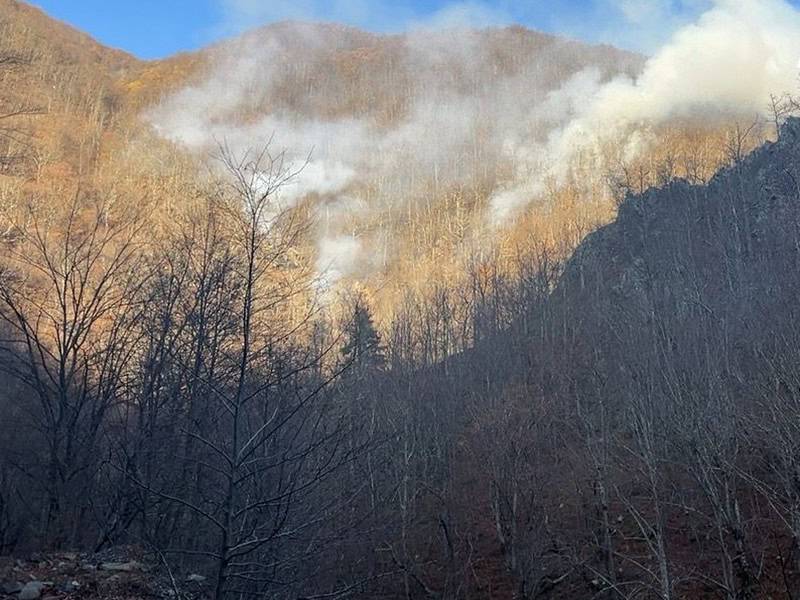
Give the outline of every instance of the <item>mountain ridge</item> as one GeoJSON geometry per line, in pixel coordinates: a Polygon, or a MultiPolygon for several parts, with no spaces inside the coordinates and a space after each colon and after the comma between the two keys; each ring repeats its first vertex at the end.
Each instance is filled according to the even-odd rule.
{"type": "Polygon", "coordinates": [[[71,49],[76,53],[81,50],[101,57],[100,62],[105,58],[113,64],[122,67],[140,62],[134,55],[122,49],[114,48],[100,42],[89,34],[69,24],[50,15],[44,10],[31,3],[20,0],[0,0],[0,23],[4,20],[15,20],[17,24],[31,29],[41,39],[50,38],[50,42],[55,41],[62,43],[64,49],[71,49]],[[53,34],[57,39],[52,39],[53,34]]]}

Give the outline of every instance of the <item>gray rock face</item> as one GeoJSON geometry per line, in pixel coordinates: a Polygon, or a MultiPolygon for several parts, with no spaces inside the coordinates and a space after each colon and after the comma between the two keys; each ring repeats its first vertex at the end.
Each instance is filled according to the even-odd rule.
{"type": "Polygon", "coordinates": [[[699,311],[709,314],[733,314],[732,299],[741,299],[742,307],[764,301],[779,309],[784,299],[776,297],[778,292],[793,296],[785,300],[792,303],[794,292],[784,285],[782,274],[796,267],[796,225],[800,216],[797,187],[800,170],[800,118],[789,118],[783,126],[778,141],[763,145],[741,161],[718,172],[707,185],[696,185],[680,180],[627,197],[619,207],[617,219],[587,236],[568,261],[554,297],[564,297],[574,308],[592,306],[596,317],[592,327],[592,336],[602,329],[602,321],[627,323],[633,328],[648,325],[655,301],[669,306],[670,313],[677,319],[692,320],[699,311]]]}
{"type": "Polygon", "coordinates": [[[19,593],[18,600],[37,600],[40,598],[45,585],[43,582],[37,581],[33,581],[26,584],[19,593]]]}
{"type": "Polygon", "coordinates": [[[144,565],[136,561],[131,561],[123,563],[114,563],[110,562],[101,564],[100,567],[101,570],[116,572],[127,572],[140,571],[144,570],[144,565]]]}

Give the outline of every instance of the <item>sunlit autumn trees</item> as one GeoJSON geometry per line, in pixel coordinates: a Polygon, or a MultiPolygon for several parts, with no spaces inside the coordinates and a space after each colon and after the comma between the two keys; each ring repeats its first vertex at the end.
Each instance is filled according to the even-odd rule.
{"type": "MultiPolygon", "coordinates": [[[[32,145],[29,132],[26,128],[25,117],[42,113],[42,108],[34,104],[29,99],[23,100],[7,99],[0,103],[0,172],[9,172],[29,156],[32,145]]],[[[14,75],[24,68],[29,68],[33,59],[30,53],[23,52],[6,43],[0,47],[0,80],[5,86],[13,83],[14,75]]]]}

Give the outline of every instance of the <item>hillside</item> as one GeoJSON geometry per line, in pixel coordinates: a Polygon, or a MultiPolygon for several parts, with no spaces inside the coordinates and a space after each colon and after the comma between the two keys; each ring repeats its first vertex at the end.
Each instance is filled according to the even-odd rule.
{"type": "Polygon", "coordinates": [[[738,3],[721,4],[650,59],[515,27],[379,35],[335,24],[279,22],[191,54],[146,63],[101,45],[20,2],[0,0],[0,427],[0,593],[15,599],[116,597],[439,600],[751,600],[794,596],[800,584],[800,354],[796,299],[800,290],[800,137],[799,100],[773,95],[770,121],[761,112],[770,90],[794,75],[797,37],[779,28],[742,39],[738,3]],[[733,56],[704,54],[709,37],[744,48],[733,56]]]}
{"type": "MultiPolygon", "coordinates": [[[[200,148],[189,140],[191,150],[214,148],[212,138],[227,139],[237,150],[260,145],[275,134],[275,149],[287,149],[293,157],[314,151],[301,194],[311,193],[313,210],[326,212],[325,233],[316,232],[311,240],[320,265],[383,289],[388,280],[409,277],[408,261],[394,259],[406,248],[418,249],[408,260],[434,268],[444,252],[457,257],[469,254],[485,218],[482,213],[493,190],[517,168],[513,160],[504,162],[490,137],[518,135],[513,118],[526,104],[535,105],[575,74],[596,66],[600,78],[636,73],[642,58],[610,48],[596,48],[519,28],[379,36],[335,25],[291,23],[273,24],[199,52],[146,63],[100,46],[86,36],[21,3],[8,1],[1,6],[10,33],[4,37],[11,51],[35,59],[31,67],[7,73],[7,91],[26,90],[25,98],[8,97],[6,103],[45,110],[45,115],[25,119],[25,127],[35,137],[36,159],[28,162],[27,176],[43,170],[40,183],[71,176],[87,181],[102,172],[115,173],[153,161],[159,144],[148,131],[152,123],[166,137],[183,142],[196,131],[205,136],[200,148]],[[438,111],[455,100],[464,112],[438,111]],[[425,139],[440,125],[446,134],[437,140],[425,139]],[[360,247],[359,253],[336,252],[347,245],[360,247]],[[380,154],[367,152],[368,146],[382,147],[380,154]],[[521,103],[511,97],[521,92],[527,98],[521,103]],[[394,172],[401,162],[406,173],[394,172]]],[[[157,162],[175,161],[170,151],[157,162]]],[[[388,296],[386,309],[398,301],[388,296]]],[[[462,267],[450,264],[453,274],[462,267]]]]}
{"type": "MultiPolygon", "coordinates": [[[[532,256],[517,299],[502,297],[513,306],[521,306],[508,328],[488,336],[432,373],[417,373],[407,402],[421,412],[419,425],[433,418],[437,444],[452,445],[455,456],[438,501],[466,545],[460,560],[471,561],[470,549],[480,548],[474,584],[510,585],[496,576],[497,552],[523,598],[589,598],[601,593],[626,598],[758,598],[790,596],[798,584],[797,531],[790,525],[797,507],[794,448],[798,442],[796,299],[800,197],[795,183],[800,167],[800,119],[789,120],[777,141],[761,147],[738,164],[719,172],[706,186],[679,181],[626,198],[615,221],[589,235],[559,270],[546,255],[532,256]],[[486,532],[479,513],[495,519],[495,532],[486,532]],[[426,411],[434,403],[437,417],[426,411]]],[[[496,299],[483,308],[491,312],[504,305],[496,299]]],[[[433,554],[432,564],[444,564],[445,556],[433,554]]]]}
{"type": "Polygon", "coordinates": [[[37,113],[36,118],[26,117],[17,120],[16,127],[22,134],[15,144],[25,147],[26,162],[16,165],[20,175],[31,178],[43,168],[45,178],[79,174],[86,176],[94,172],[102,136],[108,131],[117,114],[117,81],[138,64],[137,60],[123,52],[103,47],[85,34],[52,19],[37,9],[16,0],[3,0],[0,4],[0,54],[15,58],[16,65],[9,65],[0,72],[3,84],[0,93],[0,102],[14,110],[22,109],[37,113]]]}
{"type": "MultiPolygon", "coordinates": [[[[31,59],[31,66],[3,70],[6,105],[43,113],[16,118],[17,140],[28,159],[16,163],[11,187],[50,188],[70,181],[106,189],[131,198],[143,195],[169,203],[179,189],[194,186],[199,165],[224,140],[236,154],[273,140],[273,152],[286,151],[289,162],[298,166],[311,157],[289,192],[290,203],[300,203],[316,222],[304,252],[326,287],[358,285],[369,291],[384,322],[394,314],[408,293],[428,295],[431,281],[454,284],[483,257],[499,258],[512,271],[513,257],[533,241],[569,252],[585,233],[614,216],[614,193],[655,183],[668,171],[701,182],[725,161],[731,120],[676,120],[645,129],[646,151],[627,158],[626,140],[610,140],[590,161],[561,161],[565,173],[553,174],[546,146],[581,109],[587,94],[617,77],[635,78],[644,64],[643,57],[606,47],[596,47],[518,27],[478,30],[421,31],[384,36],[335,25],[287,22],[270,25],[197,52],[146,63],[101,45],[21,2],[5,0],[0,8],[9,52],[31,59]]],[[[763,134],[755,130],[743,145],[750,148],[763,134]]]]}
{"type": "Polygon", "coordinates": [[[182,87],[166,84],[172,90],[144,111],[144,117],[162,135],[202,154],[224,139],[238,153],[273,139],[273,151],[285,151],[293,165],[310,159],[291,192],[293,202],[301,200],[320,217],[312,241],[319,271],[330,271],[332,282],[345,277],[383,291],[386,315],[399,300],[399,280],[418,288],[425,279],[449,279],[464,268],[463,261],[492,234],[486,229],[488,204],[494,192],[516,179],[520,161],[515,155],[517,146],[546,137],[549,120],[561,117],[535,114],[535,108],[574,77],[587,70],[601,81],[622,73],[633,75],[641,64],[641,58],[609,48],[596,48],[519,28],[412,33],[393,36],[379,36],[333,25],[293,23],[274,24],[213,48],[202,55],[207,64],[200,67],[187,56],[152,67],[145,75],[152,81],[169,81],[182,63],[193,73],[182,87]]]}
{"type": "Polygon", "coordinates": [[[597,65],[611,72],[635,73],[642,63],[641,56],[607,47],[596,47],[518,27],[472,31],[467,30],[435,31],[393,35],[379,35],[344,26],[322,23],[284,22],[265,26],[203,50],[149,63],[129,81],[134,101],[140,105],[157,100],[157,96],[180,86],[203,85],[220,65],[231,66],[232,58],[243,57],[248,64],[239,68],[252,69],[249,93],[240,106],[231,106],[230,119],[252,119],[272,113],[288,112],[321,120],[369,117],[386,126],[400,120],[426,91],[420,88],[419,75],[438,78],[438,83],[466,95],[474,95],[511,77],[533,71],[543,80],[536,90],[541,94],[556,87],[571,75],[589,66],[597,65]],[[470,65],[464,61],[471,56],[478,60],[470,65]]]}

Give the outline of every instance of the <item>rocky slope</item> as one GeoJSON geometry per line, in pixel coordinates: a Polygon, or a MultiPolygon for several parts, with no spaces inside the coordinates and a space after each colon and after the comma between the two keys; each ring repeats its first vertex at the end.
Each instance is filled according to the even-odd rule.
{"type": "Polygon", "coordinates": [[[196,573],[179,574],[163,568],[163,563],[154,562],[154,557],[132,547],[119,547],[96,554],[66,552],[32,555],[26,559],[10,558],[0,558],[0,598],[19,600],[63,600],[67,599],[84,600],[138,600],[148,598],[198,599],[207,596],[208,584],[205,577],[196,573]]]}

